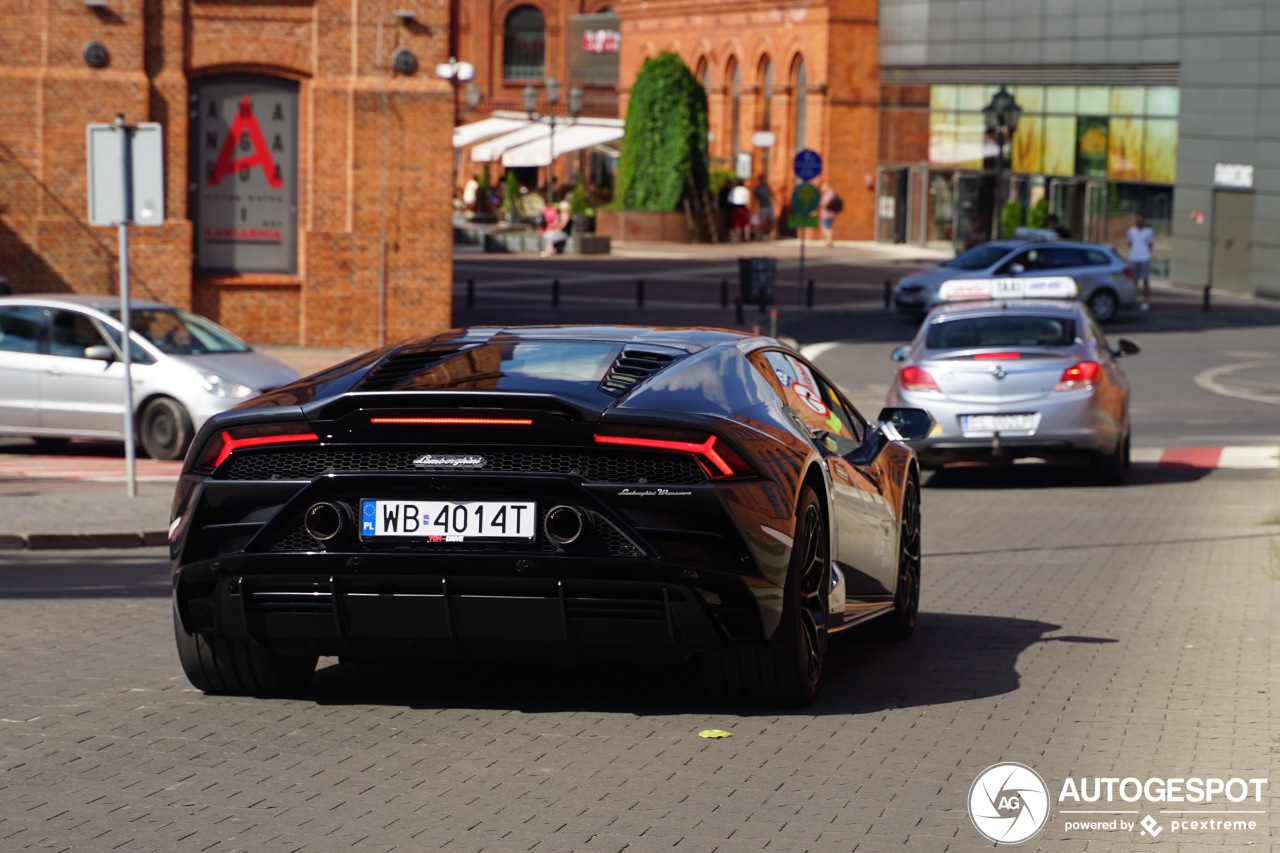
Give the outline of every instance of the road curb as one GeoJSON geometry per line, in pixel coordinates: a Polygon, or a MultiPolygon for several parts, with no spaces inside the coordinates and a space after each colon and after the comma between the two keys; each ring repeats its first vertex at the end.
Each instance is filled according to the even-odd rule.
{"type": "Polygon", "coordinates": [[[168,535],[166,531],[111,532],[0,534],[0,551],[36,550],[113,549],[162,546],[168,543],[168,535]]]}

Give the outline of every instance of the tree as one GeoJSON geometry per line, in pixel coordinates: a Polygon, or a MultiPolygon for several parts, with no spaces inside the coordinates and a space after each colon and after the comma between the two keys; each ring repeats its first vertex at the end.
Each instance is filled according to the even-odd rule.
{"type": "Polygon", "coordinates": [[[707,103],[705,91],[677,54],[666,52],[646,61],[637,76],[630,94],[618,173],[618,206],[627,210],[676,211],[686,197],[695,200],[702,197],[707,187],[707,103]]]}

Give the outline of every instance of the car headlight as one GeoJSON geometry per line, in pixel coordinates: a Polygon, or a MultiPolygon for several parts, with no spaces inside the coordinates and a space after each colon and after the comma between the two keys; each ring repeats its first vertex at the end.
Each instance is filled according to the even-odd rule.
{"type": "Polygon", "coordinates": [[[221,377],[215,374],[203,373],[200,376],[203,388],[208,392],[220,398],[240,399],[253,395],[253,389],[247,386],[221,377]]]}

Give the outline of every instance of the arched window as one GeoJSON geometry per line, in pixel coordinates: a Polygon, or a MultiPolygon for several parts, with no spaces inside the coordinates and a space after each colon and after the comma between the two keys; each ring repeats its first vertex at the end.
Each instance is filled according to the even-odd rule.
{"type": "Polygon", "coordinates": [[[730,105],[730,135],[729,146],[731,163],[736,165],[740,142],[741,86],[741,73],[737,62],[731,60],[729,71],[730,105]]]}
{"type": "Polygon", "coordinates": [[[761,106],[759,124],[759,130],[770,130],[772,125],[771,120],[771,114],[773,94],[773,80],[772,63],[767,56],[762,59],[760,76],[761,94],[761,106]]]}
{"type": "Polygon", "coordinates": [[[699,59],[696,65],[695,77],[703,87],[705,91],[710,91],[710,81],[709,64],[705,57],[699,59]]]}
{"type": "Polygon", "coordinates": [[[503,72],[504,79],[522,79],[539,80],[543,78],[545,65],[545,19],[541,11],[531,6],[519,6],[507,16],[504,29],[503,72]]]}
{"type": "Polygon", "coordinates": [[[803,57],[798,57],[795,62],[793,76],[793,82],[794,148],[797,152],[806,148],[807,88],[807,73],[803,57]]]}

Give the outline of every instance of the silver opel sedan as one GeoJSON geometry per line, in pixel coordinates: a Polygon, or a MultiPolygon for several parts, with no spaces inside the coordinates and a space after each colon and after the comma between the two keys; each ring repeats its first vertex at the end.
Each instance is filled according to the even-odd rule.
{"type": "Polygon", "coordinates": [[[1088,458],[1102,483],[1122,484],[1130,458],[1129,383],[1118,359],[1139,352],[1137,344],[1122,338],[1113,350],[1091,312],[1079,302],[1060,300],[1016,299],[945,304],[931,312],[912,343],[895,349],[891,358],[901,363],[888,395],[888,405],[918,407],[930,411],[937,425],[927,437],[909,442],[926,469],[957,461],[1009,461],[1033,456],[1052,461],[1067,457],[1088,458]]]}
{"type": "Polygon", "coordinates": [[[958,279],[987,279],[998,277],[1036,278],[1046,276],[1069,276],[1077,282],[1079,299],[1086,304],[1101,323],[1111,323],[1119,310],[1140,303],[1140,293],[1131,268],[1110,246],[1057,239],[1055,235],[1034,229],[1018,229],[1019,238],[977,245],[935,268],[903,277],[897,285],[894,301],[899,312],[905,316],[922,317],[931,309],[945,300],[940,294],[941,284],[958,279]]]}
{"type": "MultiPolygon", "coordinates": [[[[29,295],[0,296],[0,435],[32,437],[41,444],[57,444],[72,438],[124,439],[124,393],[119,298],[105,295],[29,295]]],[[[135,427],[141,449],[154,459],[181,459],[194,433],[211,415],[298,378],[293,368],[257,351],[209,319],[159,302],[130,300],[131,350],[135,427]]]]}

